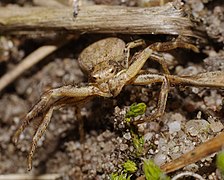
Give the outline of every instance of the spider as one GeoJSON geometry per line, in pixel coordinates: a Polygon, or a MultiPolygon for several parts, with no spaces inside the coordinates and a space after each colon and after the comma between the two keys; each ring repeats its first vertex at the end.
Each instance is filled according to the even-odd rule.
{"type": "Polygon", "coordinates": [[[94,96],[108,97],[114,97],[118,95],[124,86],[129,84],[138,85],[148,85],[154,83],[161,83],[161,90],[158,98],[157,111],[151,116],[143,120],[133,121],[135,125],[158,118],[164,113],[170,85],[188,85],[199,86],[220,87],[224,87],[224,72],[218,71],[200,74],[192,76],[180,76],[170,75],[168,68],[164,59],[159,56],[158,52],[171,50],[177,48],[185,48],[198,52],[198,48],[193,45],[179,40],[168,42],[160,42],[154,43],[148,46],[141,51],[136,53],[131,58],[130,49],[140,46],[145,46],[145,42],[142,40],[137,40],[127,44],[121,39],[114,37],[104,39],[100,40],[90,45],[82,51],[78,59],[80,65],[83,71],[89,75],[91,81],[85,86],[75,86],[69,85],[49,90],[42,95],[40,100],[31,110],[27,115],[13,137],[13,141],[17,143],[20,135],[32,120],[41,116],[42,120],[34,134],[32,141],[31,148],[28,157],[28,170],[32,170],[32,160],[37,143],[45,132],[51,118],[53,111],[58,108],[68,105],[73,105],[85,101],[94,96]],[[163,74],[154,74],[146,70],[142,70],[142,67],[149,58],[156,61],[161,65],[164,72],[163,74]]]}

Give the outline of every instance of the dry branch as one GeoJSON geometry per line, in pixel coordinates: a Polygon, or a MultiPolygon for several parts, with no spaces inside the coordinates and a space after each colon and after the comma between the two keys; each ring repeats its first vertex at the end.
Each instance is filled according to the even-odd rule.
{"type": "Polygon", "coordinates": [[[8,34],[10,33],[36,31],[45,31],[43,32],[52,31],[56,32],[58,31],[62,32],[83,33],[111,33],[134,34],[167,34],[188,36],[191,37],[198,37],[195,31],[191,30],[195,27],[188,17],[184,16],[184,12],[182,8],[176,7],[171,2],[163,6],[147,8],[134,7],[112,6],[82,6],[77,17],[75,19],[72,15],[72,8],[38,7],[10,7],[0,8],[0,33],[8,34]]]}

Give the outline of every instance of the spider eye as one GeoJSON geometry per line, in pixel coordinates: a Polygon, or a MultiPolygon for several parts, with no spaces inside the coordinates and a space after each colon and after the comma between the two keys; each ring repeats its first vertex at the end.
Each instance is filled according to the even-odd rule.
{"type": "Polygon", "coordinates": [[[88,80],[93,81],[91,82],[96,82],[96,78],[95,77],[90,75],[88,78],[88,80]]]}
{"type": "Polygon", "coordinates": [[[100,78],[99,74],[95,73],[97,74],[93,74],[92,73],[91,78],[93,81],[97,81],[99,78],[100,80],[100,78]]]}
{"type": "Polygon", "coordinates": [[[111,68],[110,71],[110,73],[115,73],[115,69],[113,68],[111,68]]]}

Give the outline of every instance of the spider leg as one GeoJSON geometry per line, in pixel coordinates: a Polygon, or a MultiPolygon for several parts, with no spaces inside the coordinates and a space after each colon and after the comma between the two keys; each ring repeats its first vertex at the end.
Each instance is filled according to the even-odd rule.
{"type": "Polygon", "coordinates": [[[134,121],[134,122],[132,123],[136,125],[144,122],[153,120],[158,118],[162,116],[164,113],[166,106],[167,99],[170,86],[170,84],[168,78],[165,76],[153,74],[148,74],[144,75],[141,75],[137,76],[137,78],[132,82],[130,83],[135,84],[142,85],[146,85],[159,82],[162,82],[161,89],[159,96],[157,105],[157,109],[155,113],[154,113],[149,117],[147,117],[143,120],[134,121]]]}
{"type": "Polygon", "coordinates": [[[143,71],[143,73],[138,75],[137,76],[137,77],[130,82],[131,84],[140,85],[147,85],[155,83],[162,83],[161,91],[160,93],[157,107],[157,111],[151,116],[146,118],[146,119],[133,122],[133,124],[138,124],[155,119],[159,117],[164,113],[166,105],[167,98],[169,90],[169,84],[178,85],[194,86],[203,87],[224,87],[224,72],[220,71],[209,72],[205,73],[201,73],[196,75],[188,76],[178,76],[166,74],[162,75],[155,74],[151,74],[147,71],[143,71]]]}
{"type": "MultiPolygon", "coordinates": [[[[199,52],[198,48],[197,47],[193,45],[180,40],[181,39],[177,39],[173,42],[160,42],[154,43],[149,46],[152,50],[159,52],[160,51],[168,51],[173,49],[180,48],[190,49],[194,51],[195,52],[199,52]]],[[[167,64],[164,58],[158,55],[160,54],[153,52],[149,58],[159,63],[162,67],[165,74],[170,74],[167,64]]]]}
{"type": "Polygon", "coordinates": [[[211,72],[201,73],[200,74],[184,76],[166,75],[169,80],[171,84],[184,85],[188,86],[205,87],[224,87],[224,72],[222,71],[215,71],[211,72]]]}
{"type": "Polygon", "coordinates": [[[17,143],[20,135],[33,119],[39,114],[43,111],[45,111],[42,109],[46,109],[47,105],[48,100],[49,102],[48,96],[49,90],[48,92],[44,94],[41,98],[41,99],[33,108],[26,116],[23,120],[22,124],[20,126],[15,133],[13,137],[13,142],[16,143],[17,143]]]}
{"type": "MultiPolygon", "coordinates": [[[[191,49],[196,52],[198,52],[198,48],[195,46],[191,44],[185,42],[179,41],[181,40],[177,40],[173,42],[161,42],[152,44],[144,49],[141,53],[138,54],[133,57],[134,59],[133,63],[125,70],[121,72],[110,81],[109,84],[110,90],[113,95],[113,96],[117,96],[120,92],[122,90],[123,86],[130,83],[136,76],[140,71],[144,65],[147,60],[152,56],[154,50],[155,51],[168,51],[177,48],[184,48],[191,49]]],[[[168,75],[168,68],[166,71],[166,66],[164,70],[168,75]]],[[[157,61],[159,62],[159,63],[164,61],[160,59],[157,61]]],[[[162,66],[162,67],[165,66],[165,61],[162,66]]]]}
{"type": "Polygon", "coordinates": [[[215,87],[213,88],[220,87],[224,87],[224,72],[222,71],[215,71],[211,72],[201,73],[195,75],[181,76],[165,74],[161,75],[162,74],[154,74],[147,71],[142,70],[141,74],[138,74],[135,79],[134,79],[130,82],[131,84],[140,85],[147,85],[155,83],[162,83],[163,81],[164,76],[169,80],[170,84],[175,85],[193,86],[198,87],[215,87]]]}
{"type": "Polygon", "coordinates": [[[31,146],[30,151],[28,157],[28,170],[29,172],[32,168],[32,161],[34,153],[36,149],[37,144],[39,140],[43,135],[45,133],[46,129],[48,126],[51,119],[54,108],[54,106],[50,108],[44,117],[44,118],[37,129],[33,137],[31,146]]]}
{"type": "Polygon", "coordinates": [[[178,39],[174,40],[176,41],[162,42],[157,42],[150,45],[150,48],[155,51],[159,52],[164,51],[168,51],[178,48],[190,49],[193,50],[193,51],[198,53],[199,51],[197,47],[192,44],[187,43],[178,39]]]}
{"type": "Polygon", "coordinates": [[[80,137],[80,141],[81,143],[84,142],[85,137],[84,124],[84,120],[81,114],[81,107],[83,106],[79,107],[81,106],[76,106],[75,112],[76,116],[79,121],[79,125],[78,128],[80,137]]]}
{"type": "MultiPolygon", "coordinates": [[[[44,117],[42,121],[39,125],[39,126],[35,132],[32,141],[31,146],[28,157],[28,170],[29,172],[32,168],[32,161],[36,148],[38,142],[43,135],[45,133],[51,119],[53,112],[54,109],[57,109],[65,105],[71,104],[75,104],[85,102],[88,97],[84,99],[82,97],[81,101],[77,101],[79,100],[72,98],[69,97],[65,98],[61,98],[50,107],[46,114],[44,114],[44,117]]],[[[83,125],[83,121],[81,121],[81,128],[79,125],[79,131],[81,139],[82,140],[84,136],[83,125]]],[[[77,115],[79,116],[78,119],[82,120],[80,112],[80,109],[77,105],[77,115]]]]}
{"type": "Polygon", "coordinates": [[[88,97],[95,96],[99,95],[98,96],[110,97],[112,96],[108,93],[101,92],[96,86],[91,85],[91,86],[82,87],[66,86],[50,90],[43,94],[40,101],[36,104],[26,116],[21,125],[16,132],[13,138],[14,143],[17,143],[20,135],[33,119],[39,115],[43,113],[48,111],[51,107],[51,106],[55,106],[56,104],[61,105],[69,103],[73,103],[83,101],[88,97]],[[67,97],[68,101],[65,100],[67,99],[63,97],[67,97]]]}
{"type": "MultiPolygon", "coordinates": [[[[147,48],[148,49],[150,49],[154,51],[160,52],[165,51],[169,51],[178,48],[190,49],[194,51],[195,52],[199,52],[198,48],[195,46],[186,42],[182,41],[182,40],[178,38],[174,41],[166,42],[157,42],[150,45],[141,53],[139,54],[145,54],[145,55],[149,54],[151,55],[147,57],[159,63],[162,67],[165,74],[170,74],[167,64],[163,57],[160,57],[158,53],[152,52],[154,53],[148,52],[147,48]]],[[[126,68],[130,66],[129,65],[130,49],[133,48],[143,45],[145,45],[145,41],[140,39],[135,41],[134,41],[127,44],[126,46],[126,50],[125,50],[127,55],[126,62],[126,68]]],[[[139,58],[137,54],[136,58],[134,55],[135,61],[136,59],[137,60],[142,57],[140,56],[139,58]]],[[[132,59],[131,60],[132,63],[134,60],[132,59]]]]}
{"type": "Polygon", "coordinates": [[[148,71],[146,71],[142,70],[141,74],[138,74],[135,79],[133,79],[130,83],[130,84],[139,85],[148,85],[156,83],[163,83],[165,78],[165,75],[155,74],[151,73],[148,71]]]}
{"type": "Polygon", "coordinates": [[[125,62],[125,66],[126,70],[129,66],[129,64],[132,62],[129,62],[130,55],[130,51],[131,49],[139,46],[143,46],[146,45],[145,41],[143,39],[140,39],[133,41],[126,44],[125,51],[126,57],[125,62]]]}
{"type": "Polygon", "coordinates": [[[103,92],[95,86],[92,83],[92,85],[84,87],[65,86],[47,91],[41,98],[41,99],[33,108],[27,115],[22,124],[16,132],[13,138],[14,142],[17,142],[20,135],[32,120],[39,116],[40,116],[44,117],[39,126],[35,132],[34,136],[33,136],[31,148],[28,157],[28,170],[31,170],[32,166],[32,160],[37,143],[44,133],[49,123],[54,109],[64,106],[68,104],[75,104],[84,102],[88,99],[93,96],[98,96],[111,97],[112,95],[111,94],[107,92],[103,92]]]}
{"type": "Polygon", "coordinates": [[[161,65],[163,70],[165,74],[170,74],[167,63],[166,62],[164,58],[162,57],[164,56],[160,56],[160,54],[153,52],[155,53],[152,53],[151,57],[150,55],[150,59],[151,59],[157,62],[161,65]]]}

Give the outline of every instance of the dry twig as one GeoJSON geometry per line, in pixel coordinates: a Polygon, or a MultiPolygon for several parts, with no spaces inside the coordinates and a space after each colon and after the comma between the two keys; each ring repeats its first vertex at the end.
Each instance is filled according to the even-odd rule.
{"type": "Polygon", "coordinates": [[[185,11],[180,7],[176,7],[173,3],[169,3],[163,6],[148,8],[133,7],[113,6],[82,6],[76,18],[74,18],[72,14],[73,12],[72,8],[40,7],[14,7],[0,8],[0,33],[8,34],[11,33],[27,33],[31,31],[50,32],[62,32],[66,33],[70,32],[75,33],[112,33],[135,34],[159,34],[180,35],[190,37],[201,37],[204,35],[198,35],[196,30],[191,30],[195,28],[194,25],[189,18],[185,16],[185,11]]]}

